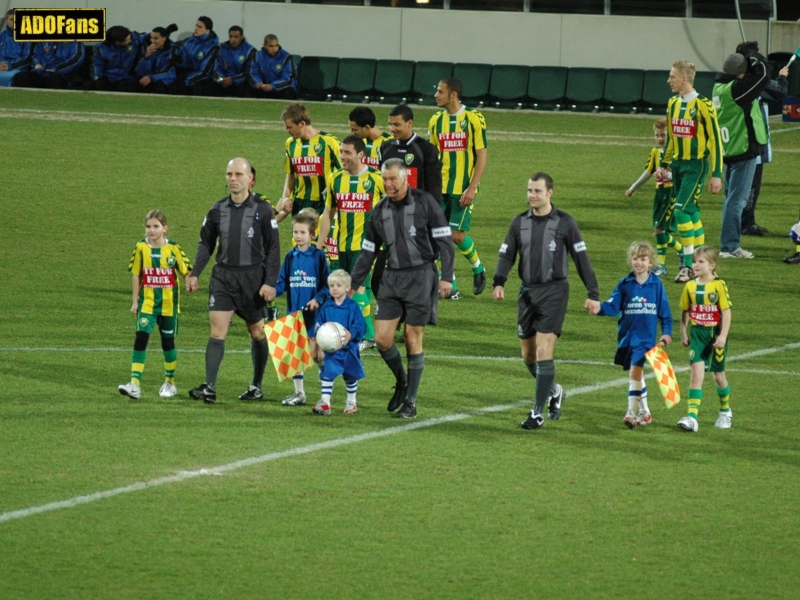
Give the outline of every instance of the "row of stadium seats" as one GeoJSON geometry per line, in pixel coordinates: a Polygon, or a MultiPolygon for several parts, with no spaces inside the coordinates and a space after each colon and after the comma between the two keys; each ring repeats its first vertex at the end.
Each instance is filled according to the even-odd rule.
{"type": "MultiPolygon", "coordinates": [[[[299,81],[301,98],[311,100],[335,100],[394,104],[404,102],[426,105],[434,104],[433,95],[438,81],[451,76],[460,80],[464,87],[464,103],[478,107],[491,107],[630,112],[663,112],[672,93],[667,83],[669,70],[577,68],[538,66],[492,65],[487,64],[321,57],[317,56],[295,57],[299,64],[299,81]]],[[[699,72],[696,79],[696,89],[703,95],[710,96],[716,73],[699,72]]]]}

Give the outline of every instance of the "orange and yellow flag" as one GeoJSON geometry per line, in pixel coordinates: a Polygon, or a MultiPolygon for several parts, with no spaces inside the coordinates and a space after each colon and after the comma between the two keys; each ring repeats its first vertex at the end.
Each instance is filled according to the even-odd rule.
{"type": "Polygon", "coordinates": [[[661,392],[667,408],[671,408],[680,402],[680,391],[670,359],[663,348],[659,344],[648,351],[645,356],[653,369],[661,392]]]}
{"type": "Polygon", "coordinates": [[[265,334],[269,345],[269,350],[279,381],[290,379],[295,375],[303,372],[311,366],[312,358],[309,350],[310,344],[302,313],[298,311],[264,325],[265,334]]]}

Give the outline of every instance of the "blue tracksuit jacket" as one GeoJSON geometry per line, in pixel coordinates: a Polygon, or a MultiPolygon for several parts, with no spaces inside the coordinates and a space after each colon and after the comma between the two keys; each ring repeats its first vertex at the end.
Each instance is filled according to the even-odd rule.
{"type": "Polygon", "coordinates": [[[65,76],[70,74],[77,70],[81,65],[84,59],[84,44],[80,42],[40,42],[35,45],[34,52],[33,65],[41,64],[44,71],[52,70],[61,75],[65,76]]]}
{"type": "Polygon", "coordinates": [[[186,85],[192,85],[200,81],[211,78],[216,64],[216,58],[219,51],[219,39],[213,30],[200,36],[192,36],[183,41],[179,48],[179,52],[181,59],[181,69],[185,78],[186,85]]]}
{"type": "Polygon", "coordinates": [[[228,41],[220,45],[220,49],[216,61],[216,72],[214,77],[217,81],[229,77],[233,79],[235,85],[242,85],[247,79],[251,66],[256,54],[256,49],[244,39],[243,41],[237,48],[233,48],[228,41]]]}
{"type": "Polygon", "coordinates": [[[273,58],[263,47],[256,55],[250,70],[250,84],[254,87],[262,83],[270,84],[276,92],[289,88],[298,89],[297,74],[297,69],[291,55],[281,47],[273,58]]]}
{"type": "Polygon", "coordinates": [[[99,43],[95,46],[91,71],[93,80],[97,80],[104,77],[111,82],[117,82],[133,78],[138,63],[141,57],[141,46],[144,40],[149,34],[131,32],[131,43],[119,49],[114,43],[108,41],[99,43]]]}
{"type": "MultiPolygon", "coordinates": [[[[618,322],[618,349],[623,352],[617,352],[618,359],[629,352],[630,364],[635,364],[642,360],[646,352],[654,346],[657,340],[657,332],[658,322],[661,322],[662,334],[672,336],[673,321],[667,295],[662,281],[651,273],[644,284],[638,284],[635,274],[631,273],[618,282],[608,301],[601,303],[599,316],[613,316],[620,315],[618,322]]],[[[615,359],[615,364],[624,364],[615,359]]]]}
{"type": "Polygon", "coordinates": [[[153,81],[158,81],[162,82],[166,85],[171,85],[177,78],[175,63],[175,47],[168,38],[161,49],[151,53],[150,58],[145,58],[146,53],[146,49],[149,44],[149,38],[143,42],[141,49],[141,58],[136,68],[136,72],[139,77],[150,76],[153,81]]]}
{"type": "Polygon", "coordinates": [[[32,44],[29,42],[15,42],[13,38],[13,30],[5,26],[3,30],[0,34],[0,62],[7,62],[9,71],[14,70],[27,70],[31,67],[32,44]]]}

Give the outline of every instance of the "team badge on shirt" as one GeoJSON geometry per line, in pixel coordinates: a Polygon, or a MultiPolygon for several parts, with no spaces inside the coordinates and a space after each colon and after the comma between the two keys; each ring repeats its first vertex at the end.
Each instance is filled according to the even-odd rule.
{"type": "Polygon", "coordinates": [[[317,153],[319,153],[321,150],[321,144],[317,143],[314,147],[314,151],[317,153]]]}
{"type": "Polygon", "coordinates": [[[719,298],[717,293],[713,292],[712,292],[708,294],[708,298],[709,300],[712,304],[716,304],[718,302],[719,298]]]}
{"type": "Polygon", "coordinates": [[[414,161],[414,155],[412,154],[406,154],[405,159],[406,164],[409,165],[414,161]]]}
{"type": "Polygon", "coordinates": [[[253,228],[251,227],[250,227],[247,232],[247,237],[249,238],[253,238],[255,233],[253,228]]]}
{"type": "Polygon", "coordinates": [[[245,59],[245,56],[243,55],[239,55],[237,59],[239,63],[243,63],[245,59]]]}
{"type": "Polygon", "coordinates": [[[168,257],[167,262],[168,266],[172,268],[174,268],[177,264],[176,258],[172,255],[168,257]]]}
{"type": "Polygon", "coordinates": [[[369,192],[373,185],[372,181],[370,180],[366,180],[363,184],[363,189],[366,191],[364,192],[369,192]]]}
{"type": "Polygon", "coordinates": [[[275,71],[278,72],[280,72],[282,69],[282,65],[276,65],[275,67],[275,71]]]}
{"type": "Polygon", "coordinates": [[[204,52],[200,51],[199,53],[198,51],[197,57],[198,59],[202,59],[204,56],[204,52]]]}
{"type": "Polygon", "coordinates": [[[467,123],[466,119],[464,119],[459,123],[459,127],[463,130],[467,128],[467,123]]]}

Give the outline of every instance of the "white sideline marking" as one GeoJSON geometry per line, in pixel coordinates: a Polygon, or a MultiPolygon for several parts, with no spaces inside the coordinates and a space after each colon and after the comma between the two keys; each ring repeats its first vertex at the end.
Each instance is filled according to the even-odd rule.
{"type": "MultiPolygon", "coordinates": [[[[55,347],[0,347],[0,352],[62,352],[71,353],[78,352],[82,353],[101,352],[130,352],[130,348],[112,347],[83,348],[55,347]]],[[[481,361],[506,361],[510,362],[521,361],[521,356],[471,356],[426,354],[426,359],[481,361]]],[[[614,366],[612,362],[563,359],[556,359],[555,363],[568,364],[577,364],[591,366],[614,366]]],[[[181,349],[179,353],[194,354],[202,354],[206,349],[181,349]]],[[[226,350],[226,354],[250,354],[250,350],[226,350]]],[[[379,358],[379,354],[375,353],[363,354],[361,358],[379,358]]]]}
{"type": "MultiPolygon", "coordinates": [[[[0,347],[0,352],[62,352],[66,353],[119,352],[129,353],[131,348],[115,347],[80,347],[76,348],[64,347],[0,347]]],[[[486,361],[514,362],[522,360],[519,356],[475,356],[426,354],[426,359],[441,360],[486,361]]],[[[756,351],[728,358],[726,362],[744,360],[765,354],[771,354],[778,351],[800,348],[800,342],[779,347],[779,350],[768,349],[756,351]]],[[[780,370],[758,369],[726,369],[731,372],[744,372],[756,374],[800,376],[800,372],[780,370]]],[[[611,362],[570,359],[555,359],[556,364],[570,364],[607,367],[618,367],[611,362]]],[[[206,349],[199,349],[181,349],[179,353],[194,354],[203,354],[206,349]]],[[[226,354],[250,354],[250,350],[232,350],[226,350],[226,354]]],[[[364,353],[361,358],[380,358],[377,353],[364,353]]],[[[675,372],[682,372],[689,369],[687,367],[675,367],[675,372]]]]}
{"type": "MultiPolygon", "coordinates": [[[[173,475],[161,477],[142,482],[138,482],[125,486],[59,501],[0,514],[0,523],[23,518],[34,515],[69,508],[107,498],[173,483],[177,483],[200,476],[214,475],[218,476],[233,470],[290,457],[302,455],[415,430],[463,420],[476,416],[493,413],[527,405],[531,400],[523,400],[513,403],[495,405],[467,413],[459,413],[438,418],[424,420],[385,429],[298,447],[248,458],[217,466],[193,471],[180,471],[173,475]]],[[[626,377],[568,390],[570,396],[580,395],[626,384],[630,380],[626,377]]],[[[800,343],[792,343],[781,346],[754,351],[726,359],[730,361],[738,361],[793,349],[800,348],[800,343]]],[[[675,368],[676,373],[688,371],[688,366],[675,368]]],[[[648,373],[647,377],[651,378],[654,373],[648,373]]]]}

